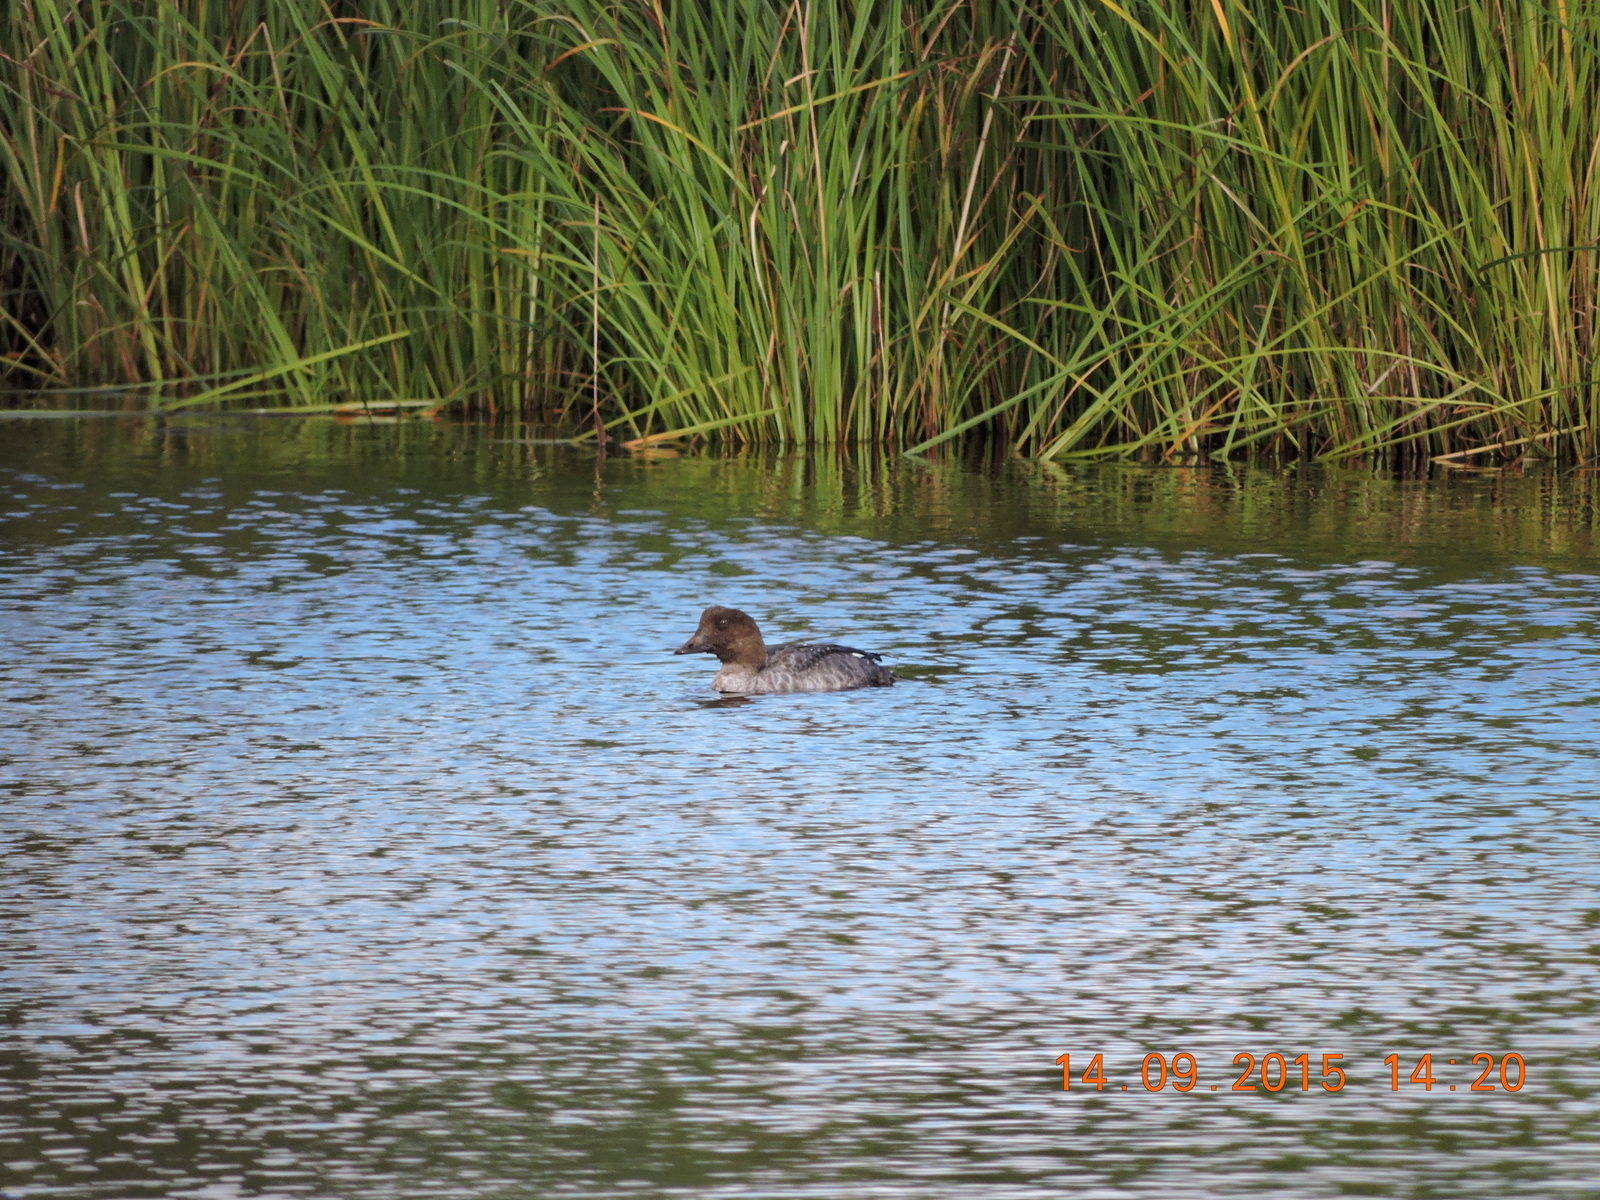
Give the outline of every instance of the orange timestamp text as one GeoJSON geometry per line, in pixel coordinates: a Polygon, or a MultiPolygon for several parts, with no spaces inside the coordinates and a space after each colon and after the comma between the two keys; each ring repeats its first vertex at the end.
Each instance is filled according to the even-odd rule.
{"type": "MultiPolygon", "coordinates": [[[[1272,1051],[1258,1058],[1250,1052],[1241,1052],[1233,1057],[1234,1068],[1241,1068],[1226,1090],[1234,1092],[1281,1092],[1297,1081],[1301,1091],[1311,1091],[1314,1085],[1329,1094],[1341,1091],[1347,1082],[1343,1053],[1323,1053],[1317,1061],[1309,1052],[1292,1056],[1272,1051]]],[[[1138,1080],[1148,1093],[1168,1088],[1184,1093],[1200,1090],[1220,1091],[1224,1083],[1201,1088],[1199,1060],[1190,1052],[1180,1052],[1168,1057],[1158,1052],[1147,1053],[1140,1064],[1138,1080]]],[[[1464,1089],[1476,1092],[1503,1090],[1513,1092],[1521,1090],[1528,1076],[1523,1056],[1511,1052],[1499,1057],[1488,1053],[1470,1055],[1472,1067],[1462,1078],[1464,1089]],[[1481,1067],[1475,1079],[1466,1078],[1481,1067]]],[[[1103,1053],[1093,1054],[1083,1072],[1074,1080],[1069,1052],[1054,1060],[1062,1069],[1062,1090],[1071,1090],[1074,1082],[1098,1091],[1113,1090],[1129,1091],[1129,1084],[1118,1085],[1107,1078],[1103,1053]]],[[[1406,1077],[1408,1082],[1431,1092],[1436,1084],[1455,1092],[1457,1085],[1434,1077],[1435,1055],[1422,1054],[1406,1077]]],[[[1391,1090],[1400,1091],[1403,1063],[1399,1054],[1392,1054],[1381,1060],[1390,1070],[1391,1090]]],[[[1448,1066],[1457,1066],[1457,1058],[1448,1058],[1448,1066]]]]}

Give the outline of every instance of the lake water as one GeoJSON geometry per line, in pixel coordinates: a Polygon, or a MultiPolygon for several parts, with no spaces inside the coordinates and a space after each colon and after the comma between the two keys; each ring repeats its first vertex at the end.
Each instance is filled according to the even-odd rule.
{"type": "Polygon", "coordinates": [[[1296,468],[1051,467],[771,454],[607,460],[483,426],[83,419],[0,423],[0,1195],[14,1197],[751,1197],[1600,1196],[1600,512],[1594,475],[1566,472],[1414,480],[1296,468]],[[713,601],[747,608],[772,640],[839,640],[881,652],[904,680],[892,689],[718,702],[709,658],[670,656],[713,601]],[[1152,1090],[1160,1063],[1186,1051],[1198,1064],[1192,1091],[1152,1090]],[[1276,1052],[1290,1078],[1269,1092],[1260,1065],[1276,1052]],[[1347,1081],[1324,1090],[1324,1054],[1347,1081]],[[1435,1084],[1410,1081],[1425,1053],[1435,1084]]]}

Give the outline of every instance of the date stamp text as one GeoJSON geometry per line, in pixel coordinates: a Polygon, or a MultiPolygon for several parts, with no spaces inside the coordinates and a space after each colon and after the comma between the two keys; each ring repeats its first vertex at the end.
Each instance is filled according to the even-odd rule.
{"type": "MultiPolygon", "coordinates": [[[[1216,1083],[1202,1084],[1200,1063],[1194,1054],[1182,1050],[1169,1058],[1158,1052],[1146,1053],[1138,1069],[1137,1082],[1149,1093],[1169,1088],[1182,1094],[1194,1091],[1281,1092],[1285,1089],[1337,1093],[1347,1085],[1344,1053],[1299,1054],[1292,1057],[1276,1051],[1260,1056],[1242,1051],[1232,1058],[1237,1075],[1229,1071],[1216,1083]]],[[[1397,1091],[1414,1086],[1430,1093],[1437,1086],[1452,1092],[1461,1089],[1475,1092],[1520,1091],[1528,1077],[1524,1056],[1514,1052],[1499,1055],[1482,1052],[1466,1056],[1437,1060],[1433,1053],[1423,1054],[1410,1066],[1397,1052],[1381,1060],[1389,1073],[1390,1090],[1397,1091]]],[[[1130,1083],[1117,1083],[1107,1077],[1103,1052],[1092,1055],[1080,1075],[1073,1076],[1070,1052],[1054,1060],[1062,1069],[1062,1090],[1129,1091],[1130,1083]]]]}

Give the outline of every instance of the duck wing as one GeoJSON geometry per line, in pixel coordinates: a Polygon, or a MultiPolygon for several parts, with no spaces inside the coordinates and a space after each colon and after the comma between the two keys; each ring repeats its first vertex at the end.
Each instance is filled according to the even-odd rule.
{"type": "Polygon", "coordinates": [[[849,656],[875,664],[883,661],[881,654],[832,643],[816,644],[800,644],[796,643],[779,646],[769,651],[766,665],[768,669],[778,667],[786,670],[799,671],[809,670],[833,655],[849,656]]]}
{"type": "Polygon", "coordinates": [[[775,691],[835,691],[867,686],[887,686],[895,683],[895,676],[887,669],[879,665],[882,655],[837,644],[787,644],[771,650],[759,676],[775,691]]]}

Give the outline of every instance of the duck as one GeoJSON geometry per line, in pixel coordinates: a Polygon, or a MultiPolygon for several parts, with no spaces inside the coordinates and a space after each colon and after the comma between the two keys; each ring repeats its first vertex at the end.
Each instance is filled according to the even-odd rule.
{"type": "Polygon", "coordinates": [[[673,654],[713,653],[722,665],[710,685],[718,692],[742,695],[838,691],[873,686],[891,686],[897,677],[880,665],[883,655],[836,644],[787,644],[768,650],[755,621],[745,611],[713,604],[704,610],[694,635],[673,654]]]}

